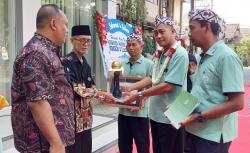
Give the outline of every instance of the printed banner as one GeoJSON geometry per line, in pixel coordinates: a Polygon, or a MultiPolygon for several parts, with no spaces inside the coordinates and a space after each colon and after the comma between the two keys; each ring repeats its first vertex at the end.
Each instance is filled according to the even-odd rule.
{"type": "Polygon", "coordinates": [[[107,39],[107,43],[102,45],[103,49],[101,52],[101,56],[102,56],[105,76],[107,79],[107,74],[109,69],[111,69],[111,63],[114,61],[119,61],[121,62],[129,58],[129,56],[126,50],[126,45],[127,45],[126,41],[129,34],[133,32],[133,28],[131,24],[126,23],[116,19],[106,19],[107,39]]]}

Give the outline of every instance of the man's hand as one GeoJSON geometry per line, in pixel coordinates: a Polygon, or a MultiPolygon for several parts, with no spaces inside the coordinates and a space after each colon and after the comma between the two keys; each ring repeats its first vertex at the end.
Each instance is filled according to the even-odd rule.
{"type": "Polygon", "coordinates": [[[139,107],[135,107],[137,108],[131,108],[130,111],[133,112],[137,112],[141,110],[139,107]]]}
{"type": "Polygon", "coordinates": [[[97,96],[97,97],[101,102],[110,104],[114,104],[116,100],[115,96],[114,98],[112,94],[102,91],[98,91],[97,96]]]}
{"type": "Polygon", "coordinates": [[[188,118],[178,124],[182,125],[180,126],[185,126],[189,124],[197,121],[197,115],[198,117],[197,113],[192,113],[194,114],[191,114],[188,118]]]}
{"type": "Polygon", "coordinates": [[[66,153],[65,148],[65,146],[61,143],[57,143],[59,144],[50,144],[49,152],[52,153],[66,153]]]}
{"type": "Polygon", "coordinates": [[[121,85],[120,87],[122,92],[131,92],[132,90],[132,88],[128,85],[123,86],[121,85]]]}
{"type": "Polygon", "coordinates": [[[136,94],[132,94],[127,98],[126,99],[124,102],[124,104],[129,104],[133,102],[138,100],[138,97],[137,92],[136,94]]]}
{"type": "Polygon", "coordinates": [[[127,96],[131,96],[132,93],[130,92],[122,92],[122,96],[126,97],[127,96]]]}
{"type": "Polygon", "coordinates": [[[131,108],[130,111],[133,112],[137,112],[144,108],[145,100],[141,100],[140,102],[140,106],[139,107],[131,108]]]}
{"type": "Polygon", "coordinates": [[[104,101],[105,103],[114,104],[116,102],[116,98],[111,94],[109,93],[105,93],[105,97],[104,101]]]}

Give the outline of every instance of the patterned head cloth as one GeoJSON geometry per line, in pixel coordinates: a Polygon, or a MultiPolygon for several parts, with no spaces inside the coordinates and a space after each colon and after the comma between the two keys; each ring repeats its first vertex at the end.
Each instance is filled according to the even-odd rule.
{"type": "Polygon", "coordinates": [[[155,27],[157,27],[161,24],[172,26],[174,27],[176,24],[174,20],[168,17],[156,16],[155,21],[155,27]]]}
{"type": "Polygon", "coordinates": [[[133,33],[132,33],[127,37],[127,41],[134,41],[134,40],[139,42],[143,42],[143,39],[141,35],[133,33]]]}
{"type": "Polygon", "coordinates": [[[189,20],[195,20],[202,21],[202,20],[212,23],[216,23],[218,24],[220,28],[218,32],[219,36],[220,37],[224,36],[225,26],[225,21],[216,14],[216,13],[209,9],[196,9],[198,10],[193,10],[192,12],[192,9],[189,13],[189,20]]]}

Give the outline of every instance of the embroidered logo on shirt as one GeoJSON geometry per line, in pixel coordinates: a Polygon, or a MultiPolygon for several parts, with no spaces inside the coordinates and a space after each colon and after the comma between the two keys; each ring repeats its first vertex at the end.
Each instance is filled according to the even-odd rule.
{"type": "Polygon", "coordinates": [[[86,78],[89,80],[87,81],[91,81],[92,80],[91,77],[86,78]]]}

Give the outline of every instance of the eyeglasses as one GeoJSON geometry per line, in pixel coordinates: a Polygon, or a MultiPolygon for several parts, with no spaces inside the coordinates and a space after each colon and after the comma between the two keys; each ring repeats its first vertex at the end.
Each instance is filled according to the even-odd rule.
{"type": "Polygon", "coordinates": [[[85,44],[90,45],[92,43],[91,40],[91,39],[80,38],[76,38],[74,39],[81,43],[81,45],[87,45],[85,44]]]}

